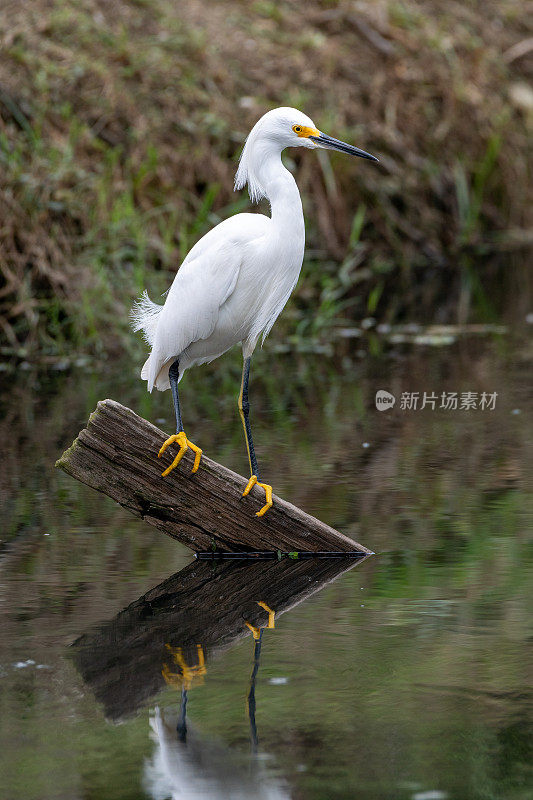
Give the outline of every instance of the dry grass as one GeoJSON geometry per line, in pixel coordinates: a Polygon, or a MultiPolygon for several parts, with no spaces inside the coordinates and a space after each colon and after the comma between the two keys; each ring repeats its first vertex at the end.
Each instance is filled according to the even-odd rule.
{"type": "Polygon", "coordinates": [[[4,3],[0,11],[0,215],[0,336],[6,352],[33,353],[65,348],[73,341],[90,349],[99,347],[99,325],[147,283],[146,271],[175,269],[194,239],[221,216],[239,208],[232,190],[235,162],[245,134],[260,114],[276,104],[296,104],[312,116],[320,127],[380,155],[380,169],[338,157],[318,159],[313,153],[290,153],[307,208],[309,264],[300,287],[295,316],[330,301],[354,320],[369,312],[388,319],[433,317],[441,321],[476,316],[487,297],[498,306],[503,271],[486,254],[507,249],[527,226],[528,141],[533,113],[527,82],[531,72],[531,15],[519,0],[476,2],[376,0],[372,2],[206,2],[158,0],[35,0],[30,4],[4,3]]]}

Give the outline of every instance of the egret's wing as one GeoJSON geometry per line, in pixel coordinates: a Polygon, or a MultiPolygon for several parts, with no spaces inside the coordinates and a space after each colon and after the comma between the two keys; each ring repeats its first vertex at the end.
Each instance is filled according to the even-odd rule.
{"type": "Polygon", "coordinates": [[[217,238],[211,246],[202,248],[196,257],[188,257],[181,266],[171,287],[158,319],[153,348],[143,375],[148,381],[148,391],[152,389],[162,368],[169,360],[178,356],[193,342],[208,338],[213,332],[217,322],[220,310],[235,288],[244,253],[244,242],[217,238]]]}

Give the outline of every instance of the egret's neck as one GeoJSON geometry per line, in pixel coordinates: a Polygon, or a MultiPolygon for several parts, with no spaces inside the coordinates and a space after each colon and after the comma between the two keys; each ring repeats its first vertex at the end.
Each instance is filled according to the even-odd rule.
{"type": "Polygon", "coordinates": [[[264,154],[257,171],[257,175],[270,203],[272,221],[276,229],[282,232],[286,232],[294,237],[304,236],[304,222],[302,205],[299,191],[293,176],[284,166],[281,160],[281,152],[273,149],[264,154]]]}

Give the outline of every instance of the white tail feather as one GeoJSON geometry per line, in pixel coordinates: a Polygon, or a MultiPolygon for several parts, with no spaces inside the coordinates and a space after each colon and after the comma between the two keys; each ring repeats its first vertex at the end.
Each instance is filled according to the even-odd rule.
{"type": "Polygon", "coordinates": [[[130,313],[131,324],[134,331],[138,331],[142,330],[145,341],[151,346],[154,342],[159,316],[163,306],[151,301],[146,290],[145,290],[139,300],[135,302],[130,313]]]}

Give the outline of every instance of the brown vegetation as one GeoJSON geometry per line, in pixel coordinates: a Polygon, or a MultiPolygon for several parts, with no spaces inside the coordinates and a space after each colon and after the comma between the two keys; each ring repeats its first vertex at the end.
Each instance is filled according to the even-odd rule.
{"type": "Polygon", "coordinates": [[[290,103],[303,109],[325,130],[379,154],[381,168],[299,152],[290,153],[307,209],[309,263],[319,262],[319,269],[303,271],[298,308],[320,305],[329,291],[354,319],[373,312],[391,321],[401,318],[465,319],[481,314],[493,300],[498,313],[505,272],[486,255],[511,249],[525,240],[528,176],[527,146],[533,112],[532,93],[526,82],[531,73],[531,15],[519,0],[463,3],[438,0],[411,0],[275,2],[135,0],[37,0],[30,4],[4,3],[0,11],[0,215],[0,337],[6,353],[28,354],[67,347],[73,342],[89,350],[99,347],[99,325],[120,302],[121,311],[147,282],[146,272],[175,270],[192,242],[219,218],[244,206],[231,191],[235,164],[244,136],[258,117],[271,106],[290,103]]]}

